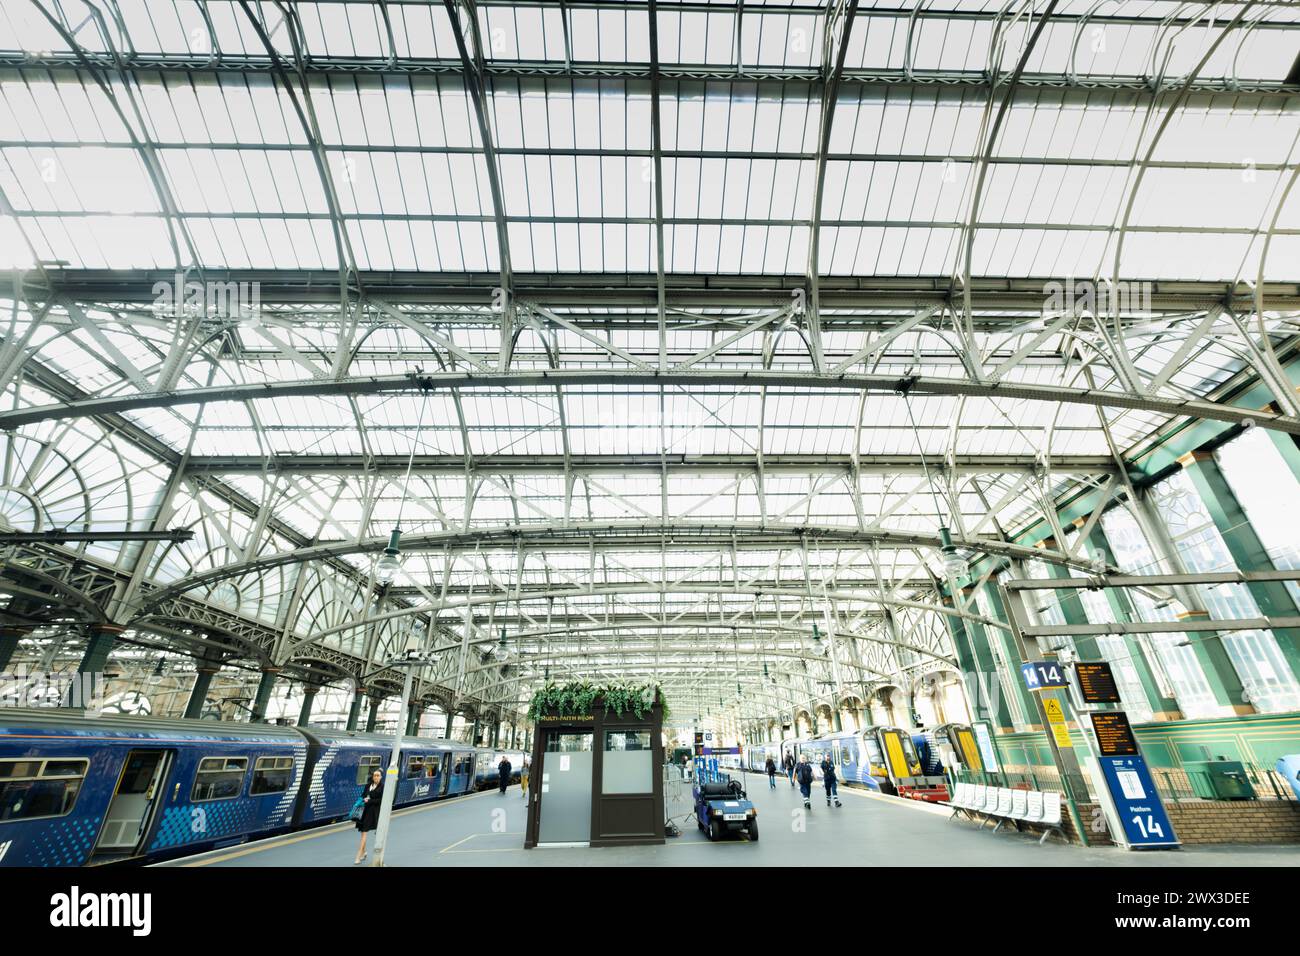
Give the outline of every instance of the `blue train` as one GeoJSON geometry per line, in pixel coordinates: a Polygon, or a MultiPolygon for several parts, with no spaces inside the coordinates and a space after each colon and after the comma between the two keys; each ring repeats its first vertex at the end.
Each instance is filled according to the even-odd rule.
{"type": "MultiPolygon", "coordinates": [[[[77,866],[129,861],[150,861],[224,846],[287,831],[345,819],[372,770],[386,771],[391,754],[391,736],[307,728],[116,716],[86,717],[76,710],[0,708],[0,866],[77,866]]],[[[407,737],[401,750],[395,808],[495,786],[500,755],[509,754],[517,779],[524,755],[428,738],[407,737]]]]}
{"type": "Polygon", "coordinates": [[[787,753],[796,760],[805,753],[814,769],[814,777],[821,779],[820,764],[828,755],[836,767],[840,781],[876,791],[930,801],[947,800],[946,777],[924,741],[897,727],[871,726],[858,731],[843,731],[806,739],[790,740],[749,746],[743,751],[746,769],[762,772],[769,755],[780,765],[787,753]]]}

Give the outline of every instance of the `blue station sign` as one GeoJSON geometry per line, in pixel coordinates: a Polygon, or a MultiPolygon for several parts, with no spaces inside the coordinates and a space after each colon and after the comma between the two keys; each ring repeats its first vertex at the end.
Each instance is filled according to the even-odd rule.
{"type": "Polygon", "coordinates": [[[1063,688],[1069,686],[1064,666],[1059,661],[1037,661],[1021,663],[1021,668],[1023,679],[1028,690],[1032,691],[1063,688]]]}
{"type": "Polygon", "coordinates": [[[1098,758],[1106,784],[1114,805],[1129,848],[1154,848],[1180,845],[1152,780],[1144,759],[1141,755],[1112,757],[1103,756],[1098,758]]]}

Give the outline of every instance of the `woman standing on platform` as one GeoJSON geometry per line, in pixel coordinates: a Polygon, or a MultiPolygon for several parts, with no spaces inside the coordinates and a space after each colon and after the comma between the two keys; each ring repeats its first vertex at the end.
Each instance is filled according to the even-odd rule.
{"type": "Polygon", "coordinates": [[[769,779],[769,789],[775,789],[776,764],[772,756],[769,755],[766,760],[765,769],[769,779]]]}
{"type": "Polygon", "coordinates": [[[523,797],[526,801],[528,794],[529,770],[529,759],[525,756],[522,761],[520,776],[521,782],[521,789],[523,797]]]}
{"type": "Polygon", "coordinates": [[[372,772],[370,781],[365,787],[361,795],[362,811],[356,822],[356,828],[361,834],[360,847],[354,865],[360,864],[366,860],[366,847],[368,834],[377,828],[383,792],[383,774],[377,769],[372,772]]]}

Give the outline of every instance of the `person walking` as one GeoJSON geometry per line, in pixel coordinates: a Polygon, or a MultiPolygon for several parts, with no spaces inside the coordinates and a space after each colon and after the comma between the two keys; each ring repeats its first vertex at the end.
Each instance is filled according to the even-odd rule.
{"type": "Polygon", "coordinates": [[[506,792],[511,781],[512,766],[507,756],[503,756],[498,766],[499,786],[499,793],[503,796],[506,792]]]}
{"type": "Polygon", "coordinates": [[[828,753],[823,758],[820,767],[823,777],[823,785],[826,793],[827,807],[831,806],[833,798],[835,808],[843,806],[838,798],[836,767],[831,757],[828,753]]]}
{"type": "Polygon", "coordinates": [[[795,773],[796,765],[792,753],[787,752],[783,759],[784,770],[789,779],[791,788],[795,787],[795,773]]]}
{"type": "Polygon", "coordinates": [[[769,781],[769,789],[776,789],[775,778],[777,769],[775,760],[770,754],[766,760],[765,768],[769,781]]]}
{"type": "Polygon", "coordinates": [[[807,754],[801,754],[799,762],[795,770],[795,774],[803,800],[805,809],[811,809],[810,799],[811,795],[811,787],[814,777],[812,765],[808,761],[807,754]]]}
{"type": "Polygon", "coordinates": [[[357,829],[361,834],[360,845],[353,865],[359,865],[365,861],[368,834],[377,828],[383,793],[383,773],[377,769],[372,772],[370,781],[364,786],[361,797],[362,811],[355,824],[357,829]]]}
{"type": "Polygon", "coordinates": [[[527,801],[528,793],[529,771],[529,759],[525,756],[522,763],[520,775],[522,796],[527,801]]]}

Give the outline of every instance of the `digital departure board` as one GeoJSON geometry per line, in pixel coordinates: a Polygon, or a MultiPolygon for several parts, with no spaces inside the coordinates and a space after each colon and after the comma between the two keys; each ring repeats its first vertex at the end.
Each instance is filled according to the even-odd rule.
{"type": "Polygon", "coordinates": [[[1083,702],[1091,704],[1112,703],[1122,703],[1111,666],[1108,662],[1098,661],[1096,662],[1079,662],[1074,665],[1083,702]]]}
{"type": "Polygon", "coordinates": [[[1124,712],[1117,712],[1090,713],[1090,717],[1095,733],[1100,754],[1107,757],[1133,756],[1138,754],[1137,744],[1131,727],[1124,712]]]}

